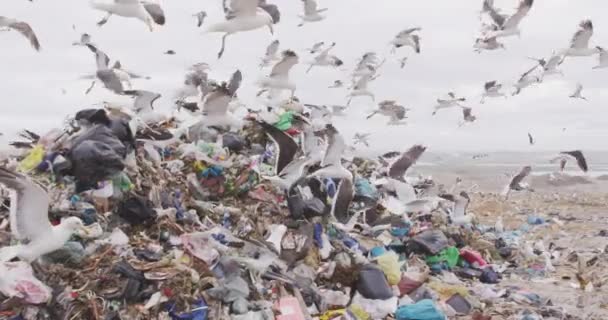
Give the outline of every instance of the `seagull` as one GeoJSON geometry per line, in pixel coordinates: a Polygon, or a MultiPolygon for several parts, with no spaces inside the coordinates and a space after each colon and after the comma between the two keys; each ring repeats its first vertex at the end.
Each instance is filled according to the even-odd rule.
{"type": "Polygon", "coordinates": [[[497,41],[497,37],[491,37],[489,38],[477,38],[473,47],[475,52],[479,53],[483,50],[489,50],[506,49],[506,48],[503,43],[501,43],[497,41]]]}
{"type": "Polygon", "coordinates": [[[520,172],[512,178],[508,185],[503,189],[502,195],[507,199],[511,191],[521,191],[526,190],[533,191],[528,185],[521,182],[531,173],[532,167],[530,166],[524,166],[520,172]]]}
{"type": "Polygon", "coordinates": [[[48,218],[49,197],[43,188],[27,177],[0,167],[0,182],[11,190],[10,223],[12,235],[19,240],[29,240],[29,243],[0,248],[0,261],[6,262],[16,257],[31,263],[41,256],[59,249],[75,234],[81,232],[88,233],[82,221],[76,217],[71,217],[64,219],[56,226],[52,226],[48,218]]]}
{"type": "Polygon", "coordinates": [[[336,192],[332,200],[332,203],[330,211],[330,217],[334,219],[339,223],[344,224],[348,224],[349,220],[349,211],[348,211],[350,204],[354,198],[355,193],[355,189],[352,180],[348,179],[341,179],[337,187],[336,192]]]}
{"type": "Polygon", "coordinates": [[[354,138],[354,145],[360,144],[364,144],[367,147],[369,147],[369,141],[368,141],[371,134],[369,133],[355,133],[354,138]]]}
{"type": "Polygon", "coordinates": [[[77,46],[85,46],[88,44],[92,44],[91,40],[91,36],[87,33],[82,33],[84,34],[81,34],[79,41],[76,41],[72,43],[72,45],[77,46]]]}
{"type": "Polygon", "coordinates": [[[564,76],[564,75],[562,71],[557,69],[557,67],[561,65],[565,59],[565,56],[557,54],[554,53],[549,59],[547,62],[545,59],[541,59],[531,58],[529,59],[536,60],[543,69],[543,71],[542,78],[543,78],[548,75],[557,74],[564,76]]]}
{"type": "Polygon", "coordinates": [[[280,42],[277,38],[270,43],[266,49],[265,55],[260,64],[260,68],[268,66],[270,63],[278,60],[280,59],[276,56],[279,50],[280,42]]]}
{"type": "Polygon", "coordinates": [[[422,30],[418,27],[406,29],[398,33],[395,37],[390,43],[393,46],[391,52],[395,52],[397,48],[404,46],[409,46],[413,48],[416,53],[420,53],[420,37],[413,33],[422,30]]]}
{"type": "Polygon", "coordinates": [[[489,81],[484,84],[484,90],[480,103],[485,103],[485,98],[490,97],[501,97],[507,98],[506,94],[500,92],[501,88],[502,88],[502,84],[501,84],[494,80],[495,81],[489,81]]]}
{"type": "Polygon", "coordinates": [[[516,12],[510,16],[499,13],[493,5],[493,1],[484,0],[483,7],[484,11],[490,16],[494,23],[492,26],[491,31],[486,34],[486,39],[493,38],[506,37],[514,35],[521,36],[521,32],[519,28],[520,23],[530,10],[535,0],[521,0],[516,12]]]}
{"type": "Polygon", "coordinates": [[[310,65],[306,72],[307,74],[315,65],[320,66],[329,66],[338,67],[343,65],[343,61],[337,57],[333,55],[329,55],[329,51],[337,44],[334,41],[330,46],[326,48],[317,55],[314,60],[310,65]]]}
{"type": "MultiPolygon", "coordinates": [[[[576,150],[572,151],[568,151],[560,152],[560,155],[568,156],[574,158],[576,161],[578,166],[582,171],[586,173],[589,170],[587,162],[583,154],[580,150],[576,150]]],[[[563,171],[563,166],[562,169],[563,171]]]]}
{"type": "Polygon", "coordinates": [[[296,87],[295,83],[290,81],[289,76],[290,71],[299,61],[299,56],[293,51],[287,50],[282,52],[282,59],[274,65],[269,76],[264,78],[258,82],[261,88],[257,95],[258,96],[267,91],[270,91],[268,96],[274,96],[274,92],[277,90],[290,90],[293,97],[296,87]]]}
{"type": "Polygon", "coordinates": [[[37,51],[41,50],[40,44],[38,40],[36,35],[31,27],[28,23],[9,18],[0,15],[0,28],[6,28],[11,29],[17,31],[27,38],[33,48],[37,51]]]}
{"type": "Polygon", "coordinates": [[[205,18],[207,17],[207,13],[205,11],[201,11],[197,13],[193,15],[193,16],[197,18],[197,27],[201,27],[204,22],[205,18]]]}
{"type": "Polygon", "coordinates": [[[372,101],[375,101],[375,96],[367,87],[369,81],[374,79],[374,74],[368,74],[360,77],[356,82],[351,91],[348,95],[348,99],[347,106],[349,106],[351,102],[353,97],[362,96],[366,96],[370,97],[372,101]]]}
{"type": "Polygon", "coordinates": [[[535,141],[533,137],[530,133],[528,133],[528,137],[529,143],[530,145],[534,145],[535,143],[535,141]]]}
{"type": "Polygon", "coordinates": [[[299,27],[303,26],[306,22],[317,22],[325,19],[326,16],[319,14],[328,10],[327,8],[318,9],[317,7],[318,5],[316,0],[302,0],[304,7],[304,15],[298,15],[303,21],[297,26],[299,27]]]}
{"type": "Polygon", "coordinates": [[[408,57],[404,57],[399,60],[400,66],[401,70],[402,69],[405,67],[408,57]]]}
{"type": "Polygon", "coordinates": [[[514,92],[512,95],[516,95],[520,93],[523,89],[534,84],[539,83],[542,81],[541,77],[532,74],[532,72],[536,70],[539,65],[537,64],[523,74],[521,76],[515,84],[514,86],[516,90],[514,92]]]}
{"type": "Polygon", "coordinates": [[[314,54],[318,52],[321,48],[322,47],[323,47],[325,43],[322,41],[314,44],[311,48],[307,49],[310,53],[310,54],[314,54]]]}
{"type": "Polygon", "coordinates": [[[459,106],[464,107],[458,103],[461,102],[465,102],[466,98],[463,97],[457,98],[453,92],[448,92],[447,97],[448,98],[439,98],[435,101],[437,101],[437,105],[434,106],[434,110],[432,114],[432,116],[436,114],[438,110],[443,109],[459,106]]]}
{"type": "Polygon", "coordinates": [[[183,99],[187,97],[194,96],[200,94],[203,98],[208,92],[210,88],[209,85],[208,72],[210,68],[208,64],[204,63],[197,63],[189,68],[188,72],[185,76],[183,87],[174,95],[178,99],[183,99]]]}
{"type": "Polygon", "coordinates": [[[340,80],[335,80],[332,86],[327,87],[330,88],[339,88],[343,87],[343,82],[340,80]]]}
{"type": "Polygon", "coordinates": [[[223,4],[226,15],[226,20],[212,25],[207,28],[206,33],[217,32],[223,33],[221,50],[218,53],[218,59],[221,58],[224,52],[226,38],[230,35],[238,32],[254,30],[266,26],[269,28],[271,34],[274,34],[273,25],[276,22],[271,13],[259,6],[259,0],[231,0],[230,9],[226,4],[227,0],[223,0],[223,4]]]}
{"type": "Polygon", "coordinates": [[[470,202],[470,197],[464,190],[457,195],[449,194],[439,194],[438,197],[445,199],[454,203],[450,213],[449,218],[450,222],[454,224],[461,224],[464,222],[469,222],[470,216],[467,220],[467,209],[470,202]]]}
{"type": "Polygon", "coordinates": [[[582,84],[578,83],[577,82],[576,87],[574,93],[569,96],[570,98],[581,99],[586,100],[587,102],[587,98],[581,95],[583,88],[582,84]]]}
{"type": "Polygon", "coordinates": [[[262,178],[267,179],[279,187],[284,191],[288,191],[294,183],[298,181],[305,173],[305,169],[308,164],[308,159],[305,157],[295,158],[299,148],[297,143],[287,134],[283,131],[264,121],[258,121],[258,124],[261,125],[269,139],[274,143],[276,152],[275,168],[274,172],[275,176],[263,176],[262,178]]]}
{"type": "Polygon", "coordinates": [[[352,181],[353,178],[352,173],[342,166],[341,160],[343,154],[346,149],[346,144],[343,137],[332,124],[327,124],[325,131],[328,139],[328,145],[323,159],[321,163],[321,168],[310,175],[310,177],[315,177],[321,179],[325,178],[342,179],[346,179],[352,181]]]}
{"type": "Polygon", "coordinates": [[[205,98],[203,102],[203,110],[202,108],[203,119],[198,123],[204,127],[220,126],[241,127],[241,121],[230,112],[229,113],[228,106],[233,98],[235,93],[225,81],[224,83],[212,85],[212,90],[205,98]]]}
{"type": "Polygon", "coordinates": [[[404,178],[406,172],[410,167],[416,163],[422,154],[426,151],[426,147],[422,145],[414,145],[405,152],[400,155],[398,159],[393,162],[390,166],[388,170],[388,177],[402,182],[406,182],[404,178]]]}
{"type": "Polygon", "coordinates": [[[95,54],[97,67],[96,76],[97,79],[92,82],[91,86],[86,90],[87,95],[92,89],[96,82],[96,80],[100,80],[104,85],[108,89],[112,91],[117,94],[122,94],[124,90],[123,85],[119,76],[114,70],[109,68],[109,63],[110,59],[105,53],[94,46],[90,44],[85,45],[95,54]]]}
{"type": "Polygon", "coordinates": [[[135,97],[135,99],[133,107],[133,111],[139,114],[148,113],[153,111],[153,106],[154,102],[160,98],[161,94],[144,90],[127,90],[123,93],[130,96],[135,97]]]}
{"type": "Polygon", "coordinates": [[[569,57],[580,56],[588,56],[599,53],[600,51],[597,47],[591,48],[589,46],[589,41],[593,34],[593,24],[591,20],[584,20],[579,23],[579,29],[575,33],[571,40],[570,45],[568,49],[563,50],[562,54],[569,57]]]}
{"type": "Polygon", "coordinates": [[[393,124],[397,124],[401,123],[400,121],[406,118],[406,112],[410,110],[410,109],[397,104],[392,100],[386,100],[379,103],[379,108],[369,115],[367,118],[368,120],[376,114],[379,114],[390,117],[389,125],[393,124]]]}
{"type": "Polygon", "coordinates": [[[145,22],[151,32],[154,30],[153,24],[165,25],[166,20],[164,12],[159,4],[147,1],[133,0],[115,0],[111,1],[103,0],[90,0],[91,7],[98,10],[107,12],[107,14],[102,20],[98,22],[98,26],[103,26],[113,14],[128,18],[135,18],[145,22]]]}
{"type": "Polygon", "coordinates": [[[606,50],[599,46],[595,47],[598,51],[598,65],[593,67],[593,69],[599,69],[608,68],[608,53],[606,50]]]}
{"type": "Polygon", "coordinates": [[[468,122],[472,123],[473,122],[476,120],[476,116],[472,115],[472,108],[468,107],[462,107],[463,115],[463,122],[461,122],[459,126],[461,126],[468,122]]]}

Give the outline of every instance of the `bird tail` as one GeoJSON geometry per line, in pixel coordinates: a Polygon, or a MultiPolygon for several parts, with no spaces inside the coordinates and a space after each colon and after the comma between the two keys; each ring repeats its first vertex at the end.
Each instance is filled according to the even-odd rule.
{"type": "Polygon", "coordinates": [[[9,246],[1,248],[0,249],[0,262],[7,262],[17,257],[19,253],[22,246],[20,245],[16,245],[12,246],[9,246]]]}

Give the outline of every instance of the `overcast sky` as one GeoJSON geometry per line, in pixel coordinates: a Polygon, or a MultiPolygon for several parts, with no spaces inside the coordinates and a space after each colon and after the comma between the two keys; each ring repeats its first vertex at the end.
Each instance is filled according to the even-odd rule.
{"type": "MultiPolygon", "coordinates": [[[[433,150],[506,150],[605,149],[608,136],[608,92],[604,89],[608,83],[608,70],[590,70],[597,62],[596,56],[567,59],[562,66],[566,77],[555,76],[539,86],[526,89],[519,96],[487,101],[483,106],[478,103],[483,83],[490,80],[505,82],[509,93],[513,82],[534,63],[525,56],[546,57],[554,50],[566,48],[581,19],[593,19],[595,30],[591,45],[608,45],[607,2],[603,0],[536,0],[532,9],[521,25],[523,36],[505,39],[506,51],[475,53],[472,46],[480,24],[478,15],[482,0],[434,0],[416,1],[394,0],[325,0],[319,6],[329,8],[326,20],[298,28],[301,0],[268,0],[279,5],[282,12],[281,22],[275,28],[275,35],[281,42],[281,49],[292,49],[301,54],[301,65],[295,67],[293,76],[298,86],[296,94],[304,102],[318,104],[345,104],[346,89],[327,89],[337,79],[346,80],[358,57],[366,51],[375,51],[388,58],[380,77],[370,85],[378,100],[393,99],[412,109],[408,126],[386,127],[387,118],[379,117],[365,121],[365,116],[374,106],[367,98],[353,99],[348,117],[335,119],[337,126],[349,139],[355,131],[372,132],[374,146],[379,149],[405,148],[414,143],[425,143],[433,150]],[[333,52],[345,61],[344,69],[316,68],[305,75],[305,62],[310,60],[303,50],[318,41],[338,42],[333,52]],[[462,115],[460,109],[444,110],[431,118],[432,109],[436,99],[449,91],[465,96],[479,120],[458,129],[462,115]],[[397,32],[413,26],[421,26],[422,52],[418,56],[408,47],[391,56],[387,44],[397,32]],[[582,83],[588,102],[567,98],[578,82],[582,83]],[[537,144],[531,148],[527,143],[528,131],[536,137],[537,144]],[[408,65],[400,70],[397,60],[409,55],[408,65]]],[[[40,131],[57,126],[66,115],[102,101],[129,103],[129,99],[117,96],[102,88],[95,88],[88,97],[84,92],[91,82],[78,77],[95,72],[94,56],[85,48],[70,45],[83,32],[91,33],[94,42],[113,59],[119,59],[126,69],[151,76],[152,80],[134,80],[135,88],[161,92],[164,98],[157,104],[168,110],[172,104],[172,96],[183,80],[183,75],[188,66],[203,61],[212,65],[212,77],[225,80],[237,67],[243,71],[245,81],[238,96],[255,108],[260,106],[255,97],[255,82],[262,74],[257,65],[272,37],[267,28],[229,36],[224,58],[217,60],[221,34],[204,34],[191,15],[201,10],[209,12],[206,25],[223,19],[220,0],[175,0],[162,2],[168,22],[151,33],[141,21],[114,16],[103,28],[94,25],[105,14],[90,8],[86,0],[35,0],[34,4],[24,0],[2,0],[0,6],[2,15],[29,22],[38,36],[44,50],[36,53],[22,36],[14,32],[0,32],[1,103],[0,132],[10,135],[23,126],[40,131]],[[170,49],[177,52],[172,56],[162,54],[170,49]]],[[[511,13],[518,0],[495,0],[498,6],[511,13]]]]}

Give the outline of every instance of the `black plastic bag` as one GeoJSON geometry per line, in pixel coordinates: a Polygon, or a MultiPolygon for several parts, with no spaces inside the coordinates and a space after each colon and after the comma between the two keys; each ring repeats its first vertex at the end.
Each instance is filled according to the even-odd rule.
{"type": "Polygon", "coordinates": [[[153,204],[149,199],[136,195],[131,195],[117,205],[117,214],[128,222],[133,225],[138,225],[146,223],[156,218],[157,215],[155,210],[152,208],[153,204]]]}
{"type": "Polygon", "coordinates": [[[385,300],[393,297],[393,292],[385,277],[383,271],[374,265],[370,264],[366,264],[360,270],[357,282],[356,289],[364,298],[385,300]]]}

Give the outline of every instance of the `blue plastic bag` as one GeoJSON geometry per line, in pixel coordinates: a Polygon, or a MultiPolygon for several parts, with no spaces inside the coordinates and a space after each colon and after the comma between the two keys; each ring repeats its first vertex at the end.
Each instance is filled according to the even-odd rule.
{"type": "Polygon", "coordinates": [[[432,300],[428,299],[424,299],[414,304],[409,305],[405,305],[398,308],[395,315],[397,320],[445,320],[446,318],[442,311],[437,308],[432,300]]]}
{"type": "Polygon", "coordinates": [[[208,320],[208,306],[205,300],[201,298],[194,303],[190,312],[183,313],[179,315],[175,313],[175,302],[169,309],[169,314],[173,320],[208,320]]]}

